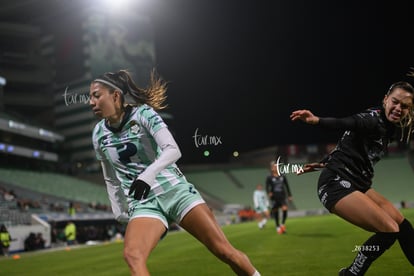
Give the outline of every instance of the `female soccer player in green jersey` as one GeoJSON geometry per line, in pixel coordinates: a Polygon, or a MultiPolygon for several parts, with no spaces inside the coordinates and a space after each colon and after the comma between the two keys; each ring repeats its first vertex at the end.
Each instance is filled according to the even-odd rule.
{"type": "Polygon", "coordinates": [[[231,267],[237,275],[260,275],[246,255],[232,246],[226,238],[208,206],[193,185],[188,182],[175,163],[181,156],[179,148],[163,120],[156,111],[165,107],[166,91],[166,84],[152,73],[149,88],[141,88],[137,86],[127,71],[122,70],[115,73],[106,73],[95,79],[90,86],[90,105],[94,113],[103,120],[96,124],[93,133],[93,142],[97,158],[101,163],[109,197],[114,215],[118,221],[128,221],[124,243],[124,256],[132,275],[150,275],[146,263],[148,257],[159,241],[166,233],[171,222],[175,222],[200,241],[216,256],[231,267]]]}

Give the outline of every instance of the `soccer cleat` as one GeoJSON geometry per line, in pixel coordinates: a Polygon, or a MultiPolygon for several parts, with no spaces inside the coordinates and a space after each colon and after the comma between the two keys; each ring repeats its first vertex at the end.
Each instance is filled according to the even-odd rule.
{"type": "Polygon", "coordinates": [[[276,229],[278,234],[283,234],[284,233],[281,227],[277,227],[277,229],[276,229]]]}
{"type": "Polygon", "coordinates": [[[287,232],[286,231],[286,229],[285,225],[281,225],[280,227],[283,233],[287,232]]]}

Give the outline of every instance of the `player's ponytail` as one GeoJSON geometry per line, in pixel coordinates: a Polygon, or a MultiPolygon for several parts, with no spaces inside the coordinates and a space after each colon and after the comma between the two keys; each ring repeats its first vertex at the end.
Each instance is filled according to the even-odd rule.
{"type": "Polygon", "coordinates": [[[164,109],[166,106],[164,103],[166,98],[167,83],[161,80],[154,70],[150,73],[150,83],[146,88],[142,88],[138,87],[132,79],[130,73],[125,70],[121,70],[117,73],[121,76],[120,77],[124,82],[127,88],[127,91],[136,104],[147,104],[156,110],[164,109]]]}
{"type": "Polygon", "coordinates": [[[160,79],[154,70],[151,72],[149,85],[145,88],[138,87],[127,70],[121,70],[115,73],[108,72],[95,79],[94,82],[100,82],[112,91],[119,90],[123,96],[123,105],[136,105],[147,104],[156,110],[162,109],[166,107],[165,103],[167,86],[166,82],[160,79]]]}

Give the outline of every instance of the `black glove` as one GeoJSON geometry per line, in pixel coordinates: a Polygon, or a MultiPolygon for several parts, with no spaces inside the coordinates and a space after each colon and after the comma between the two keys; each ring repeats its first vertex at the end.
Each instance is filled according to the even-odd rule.
{"type": "Polygon", "coordinates": [[[129,196],[133,195],[133,197],[137,200],[142,200],[147,198],[151,188],[148,184],[141,180],[137,179],[132,183],[132,184],[129,190],[129,196]]]}

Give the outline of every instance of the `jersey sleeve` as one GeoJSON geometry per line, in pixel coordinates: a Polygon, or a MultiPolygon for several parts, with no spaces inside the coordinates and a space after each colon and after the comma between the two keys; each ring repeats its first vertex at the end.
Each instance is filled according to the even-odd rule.
{"type": "Polygon", "coordinates": [[[99,146],[98,137],[98,133],[100,128],[98,124],[94,128],[92,136],[92,140],[93,148],[94,148],[96,157],[98,161],[100,161],[104,160],[104,155],[100,147],[99,146]]]}
{"type": "Polygon", "coordinates": [[[120,222],[128,222],[129,218],[128,219],[126,198],[121,187],[121,183],[117,179],[114,170],[109,162],[110,161],[101,161],[101,164],[103,172],[104,179],[106,186],[108,195],[111,205],[112,210],[116,220],[120,222]]]}
{"type": "Polygon", "coordinates": [[[347,130],[351,130],[355,129],[356,125],[356,122],[353,116],[342,118],[338,118],[324,117],[319,119],[319,126],[330,129],[347,130]]]}
{"type": "Polygon", "coordinates": [[[259,206],[259,195],[256,190],[255,192],[254,190],[253,197],[254,207],[256,210],[259,206]]]}
{"type": "Polygon", "coordinates": [[[353,116],[355,119],[356,123],[356,127],[358,130],[362,130],[369,131],[376,129],[377,124],[378,126],[380,114],[378,110],[368,110],[357,114],[353,116]]]}
{"type": "Polygon", "coordinates": [[[180,150],[171,133],[166,126],[166,125],[158,114],[150,108],[144,111],[146,118],[141,120],[143,124],[151,134],[158,146],[161,150],[161,152],[154,162],[150,165],[139,175],[138,179],[142,180],[146,183],[151,186],[154,184],[156,176],[164,169],[168,166],[176,162],[181,156],[180,150]]]}
{"type": "Polygon", "coordinates": [[[374,129],[378,122],[378,112],[374,110],[368,110],[363,112],[350,116],[342,118],[338,118],[324,117],[319,119],[319,125],[325,128],[337,130],[359,130],[361,131],[366,130],[368,131],[374,129]]]}
{"type": "Polygon", "coordinates": [[[160,130],[162,128],[167,127],[167,126],[159,114],[151,107],[147,105],[143,105],[141,106],[140,106],[137,113],[139,114],[139,119],[142,126],[144,126],[151,135],[154,136],[156,132],[160,130]]]}

